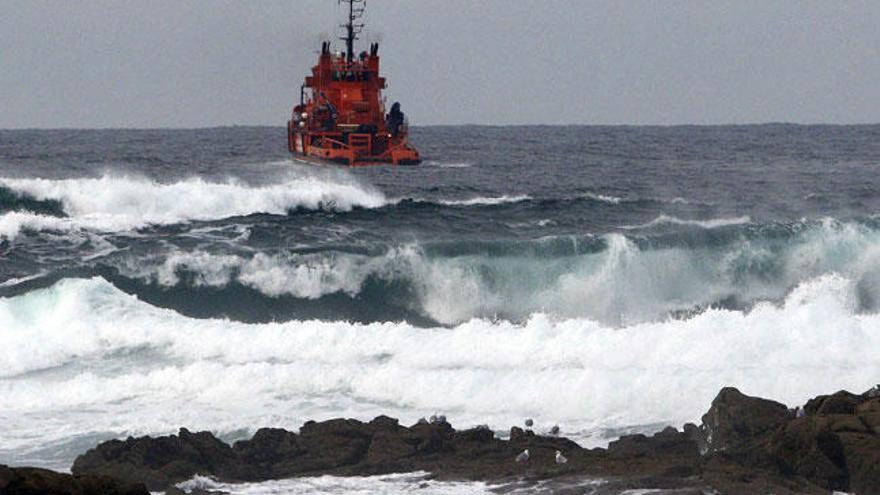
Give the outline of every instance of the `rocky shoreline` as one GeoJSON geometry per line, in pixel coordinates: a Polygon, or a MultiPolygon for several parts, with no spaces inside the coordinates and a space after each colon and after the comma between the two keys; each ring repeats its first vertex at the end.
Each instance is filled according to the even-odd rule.
{"type": "Polygon", "coordinates": [[[162,490],[175,493],[174,485],[199,474],[230,482],[249,482],[317,475],[359,476],[424,471],[441,480],[474,480],[503,483],[515,480],[524,482],[581,477],[607,480],[603,494],[632,488],[667,489],[682,493],[760,494],[815,494],[837,491],[865,495],[880,493],[880,391],[876,388],[859,395],[843,391],[810,400],[804,407],[791,410],[781,403],[742,394],[734,388],[721,389],[699,426],[687,423],[681,431],[671,427],[653,435],[626,435],[610,443],[607,449],[585,449],[568,439],[513,427],[507,440],[498,439],[488,427],[456,431],[443,417],[406,427],[383,415],[369,422],[344,419],[305,423],[298,433],[280,429],[261,429],[250,439],[228,445],[207,432],[194,433],[182,428],[177,435],[106,441],[75,459],[71,476],[33,468],[0,468],[0,493],[9,495],[47,493],[139,495],[162,490]],[[520,454],[528,449],[528,460],[520,454]]]}

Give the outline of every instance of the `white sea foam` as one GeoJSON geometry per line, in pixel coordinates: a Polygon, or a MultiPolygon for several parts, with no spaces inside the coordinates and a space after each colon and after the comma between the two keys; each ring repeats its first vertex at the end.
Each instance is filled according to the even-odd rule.
{"type": "Polygon", "coordinates": [[[0,216],[0,235],[10,238],[15,236],[23,229],[68,230],[72,228],[84,228],[107,231],[116,231],[134,229],[151,224],[169,224],[198,220],[209,220],[256,213],[284,214],[296,208],[347,211],[355,207],[376,208],[389,204],[382,193],[345,175],[309,174],[301,171],[296,175],[288,177],[273,185],[255,186],[232,180],[225,182],[209,182],[197,177],[169,183],[162,183],[143,178],[111,176],[59,180],[0,178],[0,185],[18,193],[27,195],[39,200],[58,200],[69,219],[28,213],[12,212],[0,216]]]}
{"type": "Polygon", "coordinates": [[[616,205],[622,203],[623,199],[619,197],[594,193],[586,193],[585,197],[596,201],[603,202],[616,205]]]}
{"type": "Polygon", "coordinates": [[[313,299],[338,292],[358,296],[369,278],[410,284],[415,308],[439,323],[453,325],[478,317],[499,316],[521,320],[536,312],[547,312],[561,317],[589,319],[616,326],[655,320],[676,311],[688,311],[732,298],[744,304],[757,300],[779,300],[793,287],[812,278],[836,272],[856,281],[863,310],[880,310],[880,233],[865,227],[828,221],[802,229],[798,235],[781,239],[739,239],[724,245],[642,248],[620,233],[604,236],[605,248],[595,252],[577,253],[573,246],[571,255],[538,256],[528,253],[487,256],[479,253],[453,256],[429,254],[417,244],[396,247],[379,256],[334,252],[245,256],[173,251],[151,260],[142,258],[117,266],[122,274],[168,286],[181,284],[180,273],[186,272],[195,286],[222,287],[235,282],[272,297],[285,295],[313,299]]]}
{"type": "Polygon", "coordinates": [[[76,228],[75,224],[69,219],[33,213],[29,212],[13,211],[0,214],[0,240],[6,239],[13,240],[24,230],[37,231],[47,231],[66,232],[76,228]]]}
{"type": "Polygon", "coordinates": [[[670,225],[668,224],[696,226],[707,229],[736,225],[748,224],[752,222],[750,216],[744,216],[703,220],[683,219],[664,214],[662,214],[645,224],[632,226],[625,226],[621,227],[628,230],[649,228],[660,225],[670,225]]]}
{"type": "MultiPolygon", "coordinates": [[[[479,482],[448,482],[433,480],[425,472],[365,477],[343,477],[331,476],[309,477],[246,484],[225,483],[203,476],[198,476],[177,486],[187,494],[196,489],[217,491],[238,495],[295,494],[302,495],[333,495],[337,494],[360,495],[415,493],[425,495],[494,494],[489,485],[479,482]]],[[[508,493],[519,493],[515,490],[508,493]]]]}
{"type": "Polygon", "coordinates": [[[532,197],[528,195],[504,195],[496,197],[476,197],[465,199],[442,199],[435,201],[440,204],[451,206],[483,206],[496,205],[508,203],[515,203],[532,200],[532,197]]]}
{"type": "Polygon", "coordinates": [[[64,280],[49,288],[0,300],[0,421],[0,445],[19,452],[85,432],[166,433],[181,426],[227,432],[264,426],[296,427],[305,420],[342,416],[365,418],[381,413],[397,416],[407,423],[436,412],[444,412],[458,427],[487,423],[500,430],[531,416],[540,425],[561,424],[565,434],[583,438],[605,428],[696,421],[720,387],[733,384],[748,393],[774,398],[795,405],[816,394],[845,387],[859,392],[875,383],[880,367],[874,355],[880,343],[880,314],[856,314],[858,283],[838,275],[825,275],[803,282],[779,305],[761,303],[748,312],[712,309],[685,320],[666,320],[612,328],[586,318],[559,319],[536,313],[522,324],[476,319],[451,328],[416,328],[404,323],[353,324],[344,322],[302,321],[250,325],[224,320],[197,320],[151,306],[99,279],[64,280]]]}
{"type": "Polygon", "coordinates": [[[417,493],[423,495],[495,494],[504,493],[512,495],[566,493],[577,493],[589,495],[607,482],[601,479],[573,478],[539,481],[532,483],[523,483],[518,480],[489,484],[482,482],[455,482],[434,480],[428,472],[414,472],[368,477],[339,477],[335,476],[305,477],[256,483],[223,483],[208,477],[197,476],[176,486],[187,493],[197,489],[218,491],[235,495],[261,495],[278,494],[323,495],[352,494],[359,495],[417,493]]]}

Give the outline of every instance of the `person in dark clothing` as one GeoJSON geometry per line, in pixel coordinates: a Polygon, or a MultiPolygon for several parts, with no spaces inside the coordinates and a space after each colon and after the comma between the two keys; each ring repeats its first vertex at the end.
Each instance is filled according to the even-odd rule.
{"type": "Polygon", "coordinates": [[[386,116],[386,125],[394,138],[399,134],[401,126],[403,125],[405,118],[405,114],[400,109],[400,102],[394,102],[390,111],[386,116]]]}

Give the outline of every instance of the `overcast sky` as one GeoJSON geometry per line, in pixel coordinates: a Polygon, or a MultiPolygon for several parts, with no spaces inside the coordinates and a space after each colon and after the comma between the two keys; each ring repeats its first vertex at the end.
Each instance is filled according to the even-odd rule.
{"type": "MultiPolygon", "coordinates": [[[[380,39],[383,71],[389,79],[388,100],[400,100],[413,124],[698,124],[771,122],[826,123],[880,123],[880,0],[367,0],[365,43],[380,39]]],[[[322,36],[335,35],[343,13],[335,0],[106,0],[0,0],[0,128],[35,127],[193,127],[240,124],[284,125],[306,72],[315,61],[322,36]]]]}

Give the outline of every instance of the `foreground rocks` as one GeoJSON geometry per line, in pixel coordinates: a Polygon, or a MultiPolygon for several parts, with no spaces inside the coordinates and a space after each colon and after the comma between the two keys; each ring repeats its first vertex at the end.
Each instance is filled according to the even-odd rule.
{"type": "MultiPolygon", "coordinates": [[[[305,423],[298,433],[280,429],[260,429],[251,439],[228,445],[207,432],[193,433],[183,428],[174,436],[106,441],[76,459],[72,469],[79,483],[111,482],[110,477],[144,485],[151,490],[164,490],[195,475],[209,475],[225,481],[254,481],[326,474],[360,476],[425,470],[440,479],[504,482],[596,478],[610,480],[604,494],[631,488],[676,489],[676,493],[769,494],[819,494],[837,490],[863,495],[880,493],[880,390],[859,395],[843,392],[817,397],[795,411],[778,402],[747,396],[730,387],[719,392],[699,426],[688,423],[681,431],[671,427],[653,435],[628,435],[610,443],[607,449],[585,449],[565,438],[537,435],[531,431],[513,427],[508,440],[500,440],[487,427],[456,431],[443,419],[405,427],[392,418],[381,416],[369,422],[342,419],[305,423]],[[517,463],[513,459],[528,448],[529,461],[517,463]],[[561,465],[555,459],[557,449],[569,460],[561,465]]],[[[130,486],[95,493],[140,493],[130,486]]],[[[4,493],[4,472],[0,469],[0,493],[4,493]]],[[[56,493],[93,493],[86,489],[56,493]]]]}
{"type": "Polygon", "coordinates": [[[150,495],[145,486],[141,483],[126,482],[104,476],[89,475],[73,476],[36,468],[11,468],[0,464],[0,494],[7,495],[32,495],[41,494],[64,495],[150,495]]]}

